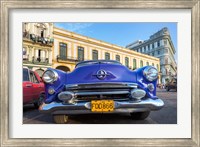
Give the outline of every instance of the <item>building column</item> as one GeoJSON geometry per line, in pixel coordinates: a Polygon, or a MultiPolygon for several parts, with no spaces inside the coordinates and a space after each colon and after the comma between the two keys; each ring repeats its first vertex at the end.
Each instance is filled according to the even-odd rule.
{"type": "Polygon", "coordinates": [[[140,68],[140,60],[142,59],[136,59],[137,65],[136,63],[137,68],[140,68]]]}
{"type": "Polygon", "coordinates": [[[96,49],[98,52],[98,59],[102,59],[101,49],[100,51],[100,49],[96,49]]]}
{"type": "Polygon", "coordinates": [[[124,62],[125,58],[124,55],[121,55],[121,62],[124,66],[125,64],[125,60],[124,62]]]}
{"type": "Polygon", "coordinates": [[[54,53],[53,57],[54,56],[53,58],[56,62],[57,60],[57,55],[59,55],[59,48],[60,50],[59,45],[59,43],[55,38],[54,43],[54,51],[53,49],[54,53]]]}
{"type": "Polygon", "coordinates": [[[110,60],[114,60],[113,57],[113,53],[111,51],[110,53],[110,60]]]}
{"type": "Polygon", "coordinates": [[[150,44],[150,52],[152,49],[152,44],[150,44]]]}
{"type": "Polygon", "coordinates": [[[67,56],[72,57],[72,50],[71,52],[72,48],[72,43],[68,42],[67,45],[67,56]]]}
{"type": "Polygon", "coordinates": [[[84,60],[89,60],[88,52],[88,48],[90,47],[84,46],[84,60]]]}
{"type": "Polygon", "coordinates": [[[37,60],[38,54],[38,49],[35,49],[34,52],[35,52],[34,56],[37,60]]]}
{"type": "Polygon", "coordinates": [[[49,50],[47,50],[49,49],[45,50],[45,58],[49,58],[49,50]]]}
{"type": "Polygon", "coordinates": [[[75,43],[74,45],[74,57],[77,58],[78,58],[77,55],[77,47],[78,47],[75,43]]]}
{"type": "Polygon", "coordinates": [[[52,51],[49,50],[48,55],[49,63],[52,64],[52,51]]]}
{"type": "Polygon", "coordinates": [[[105,51],[101,50],[101,59],[105,59],[105,51]]]}
{"type": "Polygon", "coordinates": [[[117,59],[115,58],[116,54],[116,53],[113,53],[112,58],[113,60],[117,59]]]}
{"type": "Polygon", "coordinates": [[[40,50],[40,58],[44,58],[44,50],[40,50]]]}
{"type": "Polygon", "coordinates": [[[42,59],[45,63],[46,61],[46,49],[44,50],[42,50],[42,59]]]}
{"type": "Polygon", "coordinates": [[[130,57],[129,60],[129,65],[131,68],[132,70],[133,68],[133,58],[130,57]]]}
{"type": "Polygon", "coordinates": [[[29,49],[30,48],[26,47],[26,55],[29,55],[29,49]]]}
{"type": "Polygon", "coordinates": [[[154,48],[155,48],[159,47],[157,46],[157,42],[158,41],[154,42],[154,48]]]}
{"type": "Polygon", "coordinates": [[[29,61],[32,61],[32,57],[34,56],[34,48],[29,46],[26,48],[29,48],[29,61]]]}
{"type": "Polygon", "coordinates": [[[30,48],[26,47],[26,51],[27,51],[26,55],[29,62],[30,54],[30,48]]]}

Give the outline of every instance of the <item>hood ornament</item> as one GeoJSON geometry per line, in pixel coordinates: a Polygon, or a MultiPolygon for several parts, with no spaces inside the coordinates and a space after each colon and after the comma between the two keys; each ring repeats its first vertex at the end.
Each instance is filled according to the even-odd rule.
{"type": "Polygon", "coordinates": [[[101,80],[106,78],[107,75],[110,75],[108,74],[107,73],[105,70],[101,70],[97,71],[97,73],[93,76],[95,76],[99,79],[101,80]]]}

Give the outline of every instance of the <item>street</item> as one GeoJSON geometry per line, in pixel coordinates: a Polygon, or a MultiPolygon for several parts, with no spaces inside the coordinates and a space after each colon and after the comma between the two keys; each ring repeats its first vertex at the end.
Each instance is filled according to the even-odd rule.
{"type": "MultiPolygon", "coordinates": [[[[163,100],[165,104],[165,105],[161,110],[157,111],[152,111],[147,119],[143,120],[132,120],[129,115],[129,113],[119,114],[94,114],[74,115],[69,117],[68,124],[176,124],[177,122],[177,92],[173,90],[168,91],[167,93],[165,89],[161,89],[157,88],[157,96],[163,100]]],[[[54,123],[51,114],[42,114],[36,109],[35,109],[33,105],[25,105],[23,109],[23,124],[52,124],[54,123]]]]}

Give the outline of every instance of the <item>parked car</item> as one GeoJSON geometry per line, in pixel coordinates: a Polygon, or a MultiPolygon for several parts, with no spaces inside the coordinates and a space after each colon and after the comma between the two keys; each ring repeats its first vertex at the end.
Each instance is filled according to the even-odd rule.
{"type": "Polygon", "coordinates": [[[64,71],[49,68],[43,75],[42,78],[45,83],[46,100],[40,108],[40,111],[44,113],[52,113],[55,123],[67,123],[68,115],[76,114],[95,113],[116,113],[125,112],[130,113],[130,116],[134,119],[144,119],[148,117],[150,111],[157,110],[161,109],[164,105],[163,101],[156,96],[156,86],[158,73],[155,67],[149,66],[143,67],[133,71],[124,66],[120,63],[116,61],[108,60],[93,60],[89,61],[84,61],[77,64],[74,71],[70,73],[62,72],[64,71]]]}
{"type": "Polygon", "coordinates": [[[37,73],[33,71],[26,67],[23,67],[23,104],[34,104],[34,105],[37,109],[43,102],[45,98],[45,90],[43,81],[41,79],[37,73]]]}
{"type": "Polygon", "coordinates": [[[165,84],[165,87],[166,91],[170,91],[171,89],[175,89],[177,92],[177,78],[172,78],[170,81],[165,84]]]}

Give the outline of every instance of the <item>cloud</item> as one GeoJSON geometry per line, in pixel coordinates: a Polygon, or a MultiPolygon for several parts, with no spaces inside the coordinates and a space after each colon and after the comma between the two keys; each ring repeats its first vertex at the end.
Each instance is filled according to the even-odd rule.
{"type": "Polygon", "coordinates": [[[93,25],[93,23],[55,23],[54,25],[57,27],[68,30],[73,32],[80,33],[81,33],[81,34],[85,32],[86,29],[93,25]]]}

